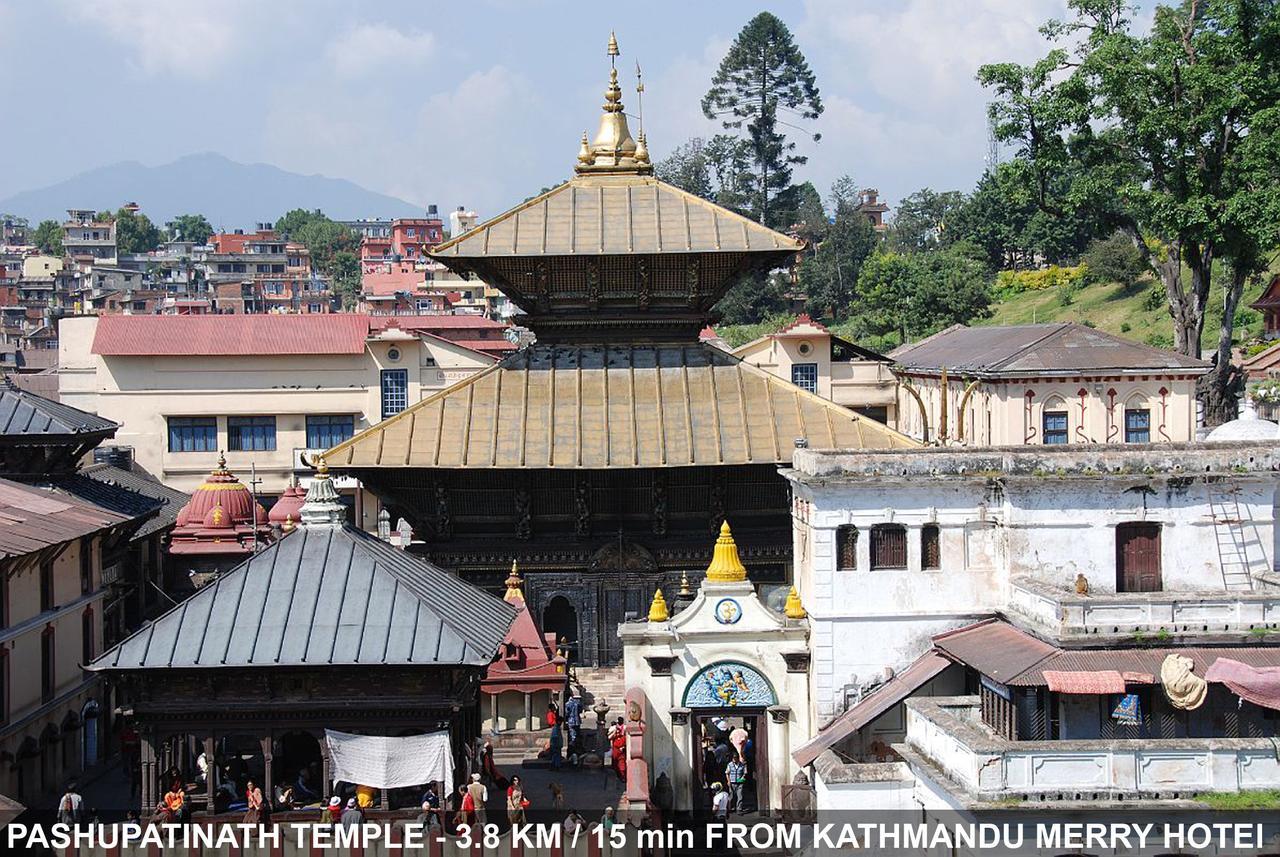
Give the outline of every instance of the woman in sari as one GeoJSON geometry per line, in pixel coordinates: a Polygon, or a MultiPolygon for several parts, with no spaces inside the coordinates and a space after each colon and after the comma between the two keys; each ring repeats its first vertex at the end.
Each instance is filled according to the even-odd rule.
{"type": "Polygon", "coordinates": [[[507,802],[507,811],[508,819],[512,825],[525,823],[525,811],[529,803],[525,798],[522,787],[518,782],[514,782],[508,791],[507,802]]]}
{"type": "Polygon", "coordinates": [[[626,738],[625,731],[620,725],[614,734],[611,742],[612,756],[615,772],[619,781],[625,784],[626,778],[626,738]]]}

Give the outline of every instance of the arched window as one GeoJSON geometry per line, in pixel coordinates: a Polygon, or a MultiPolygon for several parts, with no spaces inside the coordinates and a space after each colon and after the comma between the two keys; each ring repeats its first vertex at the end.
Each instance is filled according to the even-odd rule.
{"type": "Polygon", "coordinates": [[[1064,400],[1059,397],[1054,397],[1046,401],[1042,411],[1042,443],[1046,445],[1060,445],[1069,443],[1068,426],[1069,411],[1064,400]]]}
{"type": "Polygon", "coordinates": [[[838,570],[849,571],[857,569],[857,545],[859,532],[857,527],[852,525],[839,526],[836,531],[837,565],[838,570]]]}
{"type": "Polygon", "coordinates": [[[1124,409],[1124,439],[1126,443],[1149,443],[1151,439],[1151,413],[1145,396],[1141,394],[1135,394],[1126,401],[1124,409]]]}
{"type": "Polygon", "coordinates": [[[885,569],[905,569],[907,565],[906,530],[901,524],[879,524],[872,527],[870,547],[870,566],[872,570],[885,569]]]}
{"type": "Polygon", "coordinates": [[[940,569],[941,565],[940,558],[940,534],[939,527],[935,524],[925,524],[921,530],[921,564],[923,569],[940,569]]]}

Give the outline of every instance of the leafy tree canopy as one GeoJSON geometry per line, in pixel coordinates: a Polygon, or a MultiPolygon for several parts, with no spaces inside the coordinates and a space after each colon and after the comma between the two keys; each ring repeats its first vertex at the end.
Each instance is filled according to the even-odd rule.
{"type": "Polygon", "coordinates": [[[206,244],[214,233],[214,229],[205,216],[201,214],[183,214],[168,223],[166,232],[169,240],[178,240],[191,241],[199,245],[206,244]]]}
{"type": "Polygon", "coordinates": [[[60,257],[64,255],[64,250],[62,240],[63,231],[61,223],[55,220],[49,219],[39,223],[31,236],[32,243],[44,254],[60,257]]]}

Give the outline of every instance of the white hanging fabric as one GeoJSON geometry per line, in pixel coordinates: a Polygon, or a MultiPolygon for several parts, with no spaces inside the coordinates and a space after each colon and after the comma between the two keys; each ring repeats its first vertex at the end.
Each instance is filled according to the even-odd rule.
{"type": "Polygon", "coordinates": [[[449,790],[453,783],[453,760],[449,732],[443,731],[414,736],[398,737],[358,735],[330,730],[324,730],[329,752],[333,780],[385,789],[413,786],[441,780],[449,790]]]}

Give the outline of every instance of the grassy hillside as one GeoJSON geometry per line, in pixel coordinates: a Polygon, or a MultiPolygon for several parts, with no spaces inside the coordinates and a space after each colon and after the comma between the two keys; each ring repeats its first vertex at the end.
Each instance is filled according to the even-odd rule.
{"type": "MultiPolygon", "coordinates": [[[[1088,322],[1099,329],[1141,342],[1164,347],[1172,347],[1172,324],[1164,303],[1147,310],[1147,294],[1153,282],[1145,279],[1127,290],[1116,284],[1100,284],[1085,287],[1074,293],[1071,302],[1065,306],[1056,290],[1025,292],[993,305],[993,317],[976,323],[987,325],[1005,325],[1063,321],[1088,322]]],[[[1237,313],[1236,340],[1241,341],[1257,336],[1261,330],[1261,315],[1246,305],[1256,299],[1263,288],[1260,284],[1248,288],[1237,313]]],[[[1202,348],[1215,349],[1222,310],[1222,292],[1217,279],[1211,291],[1202,348]]]]}

